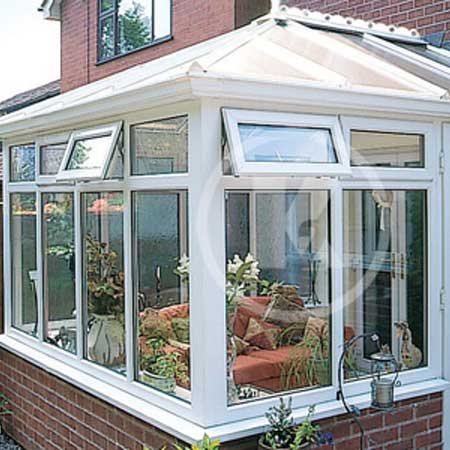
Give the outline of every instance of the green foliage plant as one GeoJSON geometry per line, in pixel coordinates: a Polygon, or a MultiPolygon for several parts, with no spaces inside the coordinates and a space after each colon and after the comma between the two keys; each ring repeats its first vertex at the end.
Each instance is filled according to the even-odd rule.
{"type": "Polygon", "coordinates": [[[301,424],[296,427],[295,432],[294,440],[289,447],[292,450],[296,450],[302,445],[307,444],[315,444],[317,440],[317,436],[320,430],[320,426],[311,424],[311,418],[314,413],[315,407],[314,405],[310,405],[307,416],[301,424]]]}
{"type": "Polygon", "coordinates": [[[124,306],[124,272],[119,270],[116,265],[118,256],[116,252],[110,249],[106,243],[99,242],[92,236],[88,234],[86,238],[87,268],[87,286],[89,294],[89,312],[93,314],[104,315],[119,315],[123,314],[124,306]]]}
{"type": "MultiPolygon", "coordinates": [[[[181,446],[177,444],[173,444],[173,447],[177,450],[220,450],[220,440],[212,440],[206,433],[200,442],[191,446],[192,447],[181,446]]],[[[168,448],[165,446],[160,450],[165,450],[168,448]]],[[[150,450],[147,446],[142,450],[150,450]]]]}
{"type": "Polygon", "coordinates": [[[166,344],[163,339],[153,338],[147,341],[147,345],[151,350],[151,352],[142,356],[141,363],[142,369],[155,375],[165,378],[174,378],[179,385],[186,386],[189,384],[189,370],[187,365],[183,360],[182,355],[178,352],[174,352],[166,353],[164,350],[166,344]]]}
{"type": "Polygon", "coordinates": [[[280,378],[282,381],[283,389],[286,390],[294,386],[302,386],[306,382],[308,386],[312,386],[316,384],[321,384],[321,369],[329,364],[329,342],[327,338],[321,338],[311,335],[303,337],[302,341],[295,346],[290,353],[282,368],[282,373],[280,378]]]}
{"type": "Polygon", "coordinates": [[[294,437],[293,429],[292,406],[292,400],[290,397],[287,402],[281,397],[279,406],[272,406],[266,414],[266,417],[270,426],[270,430],[263,436],[263,442],[268,445],[273,449],[288,448],[293,441],[294,437]]]}

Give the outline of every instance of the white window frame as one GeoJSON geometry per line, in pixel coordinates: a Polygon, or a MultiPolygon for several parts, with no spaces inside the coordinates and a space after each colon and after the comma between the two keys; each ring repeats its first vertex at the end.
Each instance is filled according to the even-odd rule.
{"type": "Polygon", "coordinates": [[[82,181],[101,180],[105,178],[107,173],[108,168],[119,138],[122,127],[122,122],[112,123],[112,124],[97,126],[98,127],[77,130],[71,133],[59,171],[56,177],[57,181],[82,181]],[[68,169],[67,167],[72,157],[76,142],[85,139],[93,139],[111,135],[111,143],[104,154],[99,168],[81,169],[68,169]]]}
{"type": "Polygon", "coordinates": [[[343,116],[341,120],[344,130],[344,135],[349,151],[349,155],[351,159],[351,131],[358,131],[406,134],[417,134],[423,136],[424,150],[424,168],[364,166],[351,166],[352,179],[357,180],[395,180],[428,181],[432,180],[436,173],[437,168],[439,164],[439,151],[432,150],[438,145],[437,138],[439,134],[439,126],[434,123],[418,122],[402,120],[388,119],[368,118],[357,116],[343,116]]]}
{"type": "MultiPolygon", "coordinates": [[[[56,183],[58,174],[60,169],[59,169],[57,173],[53,175],[47,175],[41,173],[41,165],[42,155],[41,148],[48,145],[53,145],[58,144],[65,145],[67,151],[67,146],[69,141],[70,135],[69,133],[63,133],[59,134],[51,135],[38,138],[35,142],[36,148],[36,184],[52,184],[56,183]]],[[[61,168],[62,163],[66,152],[65,152],[60,164],[60,168],[61,168]]]]}
{"type": "Polygon", "coordinates": [[[337,115],[328,115],[285,113],[251,110],[231,109],[225,108],[222,110],[229,146],[233,173],[237,176],[305,176],[324,177],[350,175],[349,153],[337,115]],[[249,162],[245,160],[245,154],[239,131],[240,124],[248,124],[266,126],[273,126],[326,129],[330,131],[333,145],[337,159],[337,163],[301,163],[279,162],[249,162]]]}
{"type": "MultiPolygon", "coordinates": [[[[277,396],[231,406],[227,406],[226,367],[225,271],[225,190],[328,190],[330,194],[330,237],[333,247],[330,257],[333,318],[331,324],[332,386],[284,394],[292,395],[295,420],[304,419],[310,404],[317,404],[315,419],[333,416],[343,412],[341,403],[336,400],[337,378],[337,356],[343,348],[343,280],[341,258],[343,251],[343,222],[342,189],[428,189],[429,297],[429,366],[400,374],[402,386],[395,389],[396,400],[443,391],[448,384],[442,379],[442,340],[441,313],[438,298],[441,285],[441,273],[432,267],[431,261],[441,261],[441,217],[441,191],[438,166],[430,175],[431,180],[410,180],[400,177],[404,170],[397,171],[399,178],[390,180],[350,179],[280,176],[275,177],[255,176],[250,178],[223,176],[220,146],[222,133],[220,117],[224,102],[219,99],[206,99],[199,102],[184,102],[124,116],[124,180],[94,180],[89,183],[42,185],[32,182],[8,183],[9,172],[5,171],[4,241],[5,245],[5,335],[0,337],[1,346],[88,392],[184,440],[193,441],[200,440],[204,432],[227,441],[262,432],[267,425],[264,413],[279,402],[277,396]],[[41,194],[45,192],[74,192],[75,246],[82,248],[80,200],[82,192],[123,191],[124,199],[124,217],[125,319],[127,330],[134,330],[135,316],[133,296],[133,267],[131,195],[136,191],[187,190],[189,198],[188,225],[191,268],[190,291],[191,373],[191,403],[186,402],[137,383],[133,378],[136,356],[130,336],[126,340],[126,359],[128,379],[83,358],[82,315],[78,313],[77,355],[72,355],[43,341],[42,305],[38,311],[40,333],[37,339],[11,328],[11,313],[9,217],[10,194],[16,192],[35,192],[41,210],[41,194]],[[129,125],[185,114],[189,116],[189,134],[188,173],[139,176],[130,176],[129,125]]],[[[369,407],[370,380],[362,380],[345,386],[346,396],[354,395],[349,401],[361,408],[369,407]]],[[[42,232],[37,228],[37,257],[40,280],[42,276],[42,232]]],[[[440,121],[427,152],[438,154],[440,147],[440,121]]],[[[76,288],[77,310],[82,311],[82,289],[78,282],[76,288]]],[[[81,280],[81,251],[76,256],[76,277],[81,280]]],[[[261,108],[259,102],[249,102],[245,107],[261,108]]],[[[242,107],[244,103],[226,105],[231,108],[242,107]]],[[[9,155],[6,151],[5,167],[9,167],[9,155]]],[[[307,106],[297,108],[303,114],[307,106]]],[[[361,117],[366,124],[373,120],[361,117]]],[[[410,121],[411,127],[421,124],[410,121]]],[[[6,141],[6,148],[15,143],[6,141]]]]}

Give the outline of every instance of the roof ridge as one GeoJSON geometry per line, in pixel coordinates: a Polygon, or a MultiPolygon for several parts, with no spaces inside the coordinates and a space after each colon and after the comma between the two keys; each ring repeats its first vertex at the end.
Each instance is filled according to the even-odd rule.
{"type": "Polygon", "coordinates": [[[281,13],[286,18],[329,28],[337,28],[343,30],[362,32],[373,34],[379,34],[387,36],[412,39],[417,40],[422,38],[417,29],[410,29],[400,26],[390,25],[380,22],[363,20],[337,14],[324,13],[307,9],[303,9],[296,7],[289,7],[284,5],[279,8],[279,13],[272,13],[272,16],[276,16],[281,13]]]}

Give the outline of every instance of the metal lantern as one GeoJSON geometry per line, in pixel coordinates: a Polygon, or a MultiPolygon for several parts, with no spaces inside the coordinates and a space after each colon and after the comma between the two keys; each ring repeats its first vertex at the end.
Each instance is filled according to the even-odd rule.
{"type": "Polygon", "coordinates": [[[392,354],[381,352],[372,354],[370,357],[371,363],[371,372],[372,378],[371,387],[372,407],[381,410],[391,410],[394,406],[394,390],[399,374],[399,366],[395,358],[392,354]]]}

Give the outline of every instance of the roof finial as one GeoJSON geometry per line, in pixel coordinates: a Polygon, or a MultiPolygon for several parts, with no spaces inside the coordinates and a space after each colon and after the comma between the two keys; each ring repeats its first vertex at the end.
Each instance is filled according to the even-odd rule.
{"type": "Polygon", "coordinates": [[[272,7],[271,8],[271,13],[274,14],[279,12],[280,10],[280,6],[281,0],[271,0],[272,7]]]}

